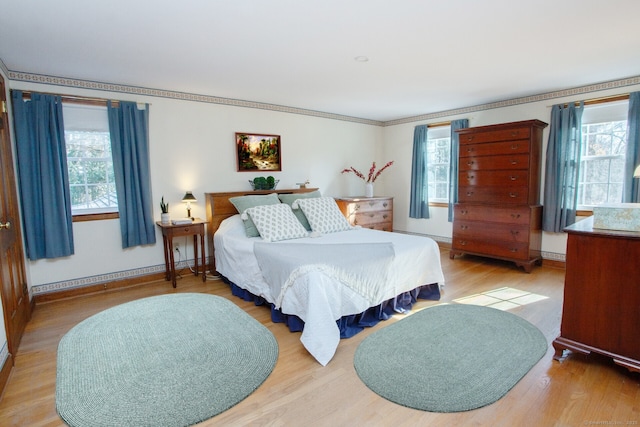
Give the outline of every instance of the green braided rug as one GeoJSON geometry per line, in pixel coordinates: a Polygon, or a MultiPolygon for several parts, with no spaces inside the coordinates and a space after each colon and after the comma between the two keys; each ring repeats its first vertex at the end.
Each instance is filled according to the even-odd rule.
{"type": "Polygon", "coordinates": [[[117,306],[97,314],[78,324],[61,339],[58,349],[56,391],[56,408],[62,419],[71,426],[189,426],[213,417],[240,402],[261,385],[272,372],[278,356],[277,342],[270,331],[228,300],[213,295],[182,293],[145,298],[117,306]]]}
{"type": "Polygon", "coordinates": [[[440,305],[425,309],[380,330],[367,337],[357,348],[354,360],[354,366],[360,379],[374,392],[391,401],[407,407],[433,412],[455,412],[471,410],[493,403],[503,396],[538,362],[547,351],[548,343],[541,331],[525,320],[513,314],[491,308],[469,305],[440,305]]]}

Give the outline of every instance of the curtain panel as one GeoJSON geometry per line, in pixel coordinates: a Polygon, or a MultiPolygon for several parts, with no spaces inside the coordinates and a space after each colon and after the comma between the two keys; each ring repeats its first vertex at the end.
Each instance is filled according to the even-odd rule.
{"type": "Polygon", "coordinates": [[[31,93],[31,100],[24,100],[22,91],[14,90],[12,94],[13,115],[16,141],[17,163],[20,197],[27,256],[31,260],[69,256],[74,253],[71,201],[68,180],[67,158],[61,97],[36,93],[31,93]]]}
{"type": "Polygon", "coordinates": [[[139,110],[136,103],[120,101],[118,106],[114,107],[109,100],[107,106],[112,152],[119,211],[122,240],[122,247],[126,248],[139,245],[154,244],[156,240],[153,216],[149,156],[148,126],[149,116],[147,103],[144,110],[139,110]]]}
{"type": "Polygon", "coordinates": [[[427,143],[427,134],[428,130],[427,125],[415,126],[414,132],[413,149],[411,181],[409,218],[420,218],[429,219],[428,189],[427,143]]]}
{"type": "Polygon", "coordinates": [[[468,119],[460,119],[458,120],[451,121],[450,128],[451,129],[450,136],[450,151],[449,174],[449,192],[448,215],[448,222],[452,222],[454,215],[454,205],[458,200],[458,174],[459,152],[459,136],[456,130],[466,128],[468,128],[468,119]]]}
{"type": "Polygon", "coordinates": [[[576,215],[581,143],[582,114],[584,110],[584,104],[582,101],[578,107],[573,102],[568,105],[556,105],[552,107],[549,137],[546,154],[543,221],[543,230],[551,232],[562,232],[565,227],[574,223],[576,215]]]}
{"type": "Polygon", "coordinates": [[[629,100],[627,124],[627,145],[625,161],[625,166],[622,203],[640,203],[640,179],[632,177],[635,169],[640,163],[640,92],[634,92],[629,95],[629,100]]]}

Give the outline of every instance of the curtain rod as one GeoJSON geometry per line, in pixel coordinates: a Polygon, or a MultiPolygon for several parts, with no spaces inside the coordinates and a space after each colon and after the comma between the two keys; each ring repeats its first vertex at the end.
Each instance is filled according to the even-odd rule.
{"type": "Polygon", "coordinates": [[[451,125],[451,121],[442,121],[444,122],[439,122],[435,123],[427,124],[427,127],[438,127],[449,126],[451,125]]]}
{"type": "MultiPolygon", "coordinates": [[[[70,95],[64,95],[55,93],[45,92],[37,92],[48,95],[60,96],[63,102],[72,103],[76,103],[94,105],[106,105],[109,100],[104,98],[89,97],[70,95]]],[[[22,91],[23,95],[23,99],[30,99],[31,97],[32,91],[22,91]]],[[[120,101],[118,100],[111,100],[113,106],[118,106],[120,101]]],[[[150,105],[150,103],[145,103],[150,105]]]]}
{"type": "MultiPolygon", "coordinates": [[[[608,96],[604,97],[594,98],[582,101],[586,105],[593,105],[610,102],[620,101],[629,99],[629,93],[621,94],[608,96]]],[[[576,101],[573,103],[577,106],[579,106],[581,101],[576,101]]],[[[571,104],[570,102],[562,104],[566,107],[571,104]]],[[[553,107],[553,105],[549,105],[546,107],[553,107]]]]}

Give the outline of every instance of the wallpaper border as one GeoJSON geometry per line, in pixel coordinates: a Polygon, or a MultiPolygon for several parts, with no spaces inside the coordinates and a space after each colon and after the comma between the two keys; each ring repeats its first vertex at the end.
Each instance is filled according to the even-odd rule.
{"type": "Polygon", "coordinates": [[[37,285],[32,286],[30,290],[32,296],[36,296],[50,293],[93,285],[107,283],[115,280],[119,280],[137,277],[165,271],[165,264],[157,265],[110,273],[79,278],[37,285]]]}

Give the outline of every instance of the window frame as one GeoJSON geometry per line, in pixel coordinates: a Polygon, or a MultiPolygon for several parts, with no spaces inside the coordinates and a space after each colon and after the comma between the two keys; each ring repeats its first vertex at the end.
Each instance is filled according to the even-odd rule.
{"type": "MultiPolygon", "coordinates": [[[[585,102],[585,109],[593,106],[614,103],[619,103],[620,107],[624,106],[624,117],[614,115],[615,118],[608,117],[605,119],[592,119],[585,123],[583,118],[582,127],[604,123],[614,123],[628,120],[626,112],[628,108],[629,95],[622,95],[613,98],[594,100],[589,102],[585,102]]],[[[583,162],[591,160],[605,160],[622,159],[624,163],[627,154],[608,154],[600,156],[586,156],[582,152],[580,169],[582,170],[584,166],[583,162]]],[[[588,216],[592,215],[593,207],[599,205],[591,205],[577,204],[577,215],[582,216],[588,216]]],[[[582,171],[578,183],[578,192],[586,184],[591,183],[583,181],[582,171]]],[[[582,148],[588,143],[584,141],[585,133],[581,132],[581,142],[582,148]]],[[[610,188],[612,184],[610,179],[611,171],[609,171],[609,176],[607,184],[610,188]]],[[[607,190],[607,199],[609,196],[609,187],[607,190]]],[[[580,193],[578,193],[578,200],[580,203],[580,193]]],[[[615,108],[617,105],[611,105],[611,108],[615,108]]],[[[625,141],[627,136],[625,131],[625,141]]]]}
{"type": "MultiPolygon", "coordinates": [[[[430,172],[432,163],[430,163],[428,153],[430,152],[429,145],[433,131],[438,132],[446,132],[447,137],[441,136],[436,136],[433,140],[449,139],[448,148],[448,157],[446,174],[447,178],[446,185],[448,190],[450,184],[450,178],[449,173],[451,161],[451,121],[446,122],[436,123],[427,125],[427,139],[425,148],[427,153],[427,167],[430,172]]],[[[429,196],[428,205],[436,207],[449,207],[449,191],[447,191],[447,197],[446,199],[431,197],[432,192],[428,191],[429,196]]],[[[431,185],[430,179],[427,185],[431,185]]]]}
{"type": "MultiPolygon", "coordinates": [[[[117,211],[109,212],[88,212],[72,213],[72,222],[82,222],[104,220],[119,219],[119,208],[117,211]]],[[[94,98],[87,98],[68,96],[61,95],[63,103],[91,106],[107,107],[107,100],[94,98]]],[[[111,101],[112,106],[118,106],[118,101],[111,101]]],[[[71,185],[68,182],[67,185],[71,185]]]]}

